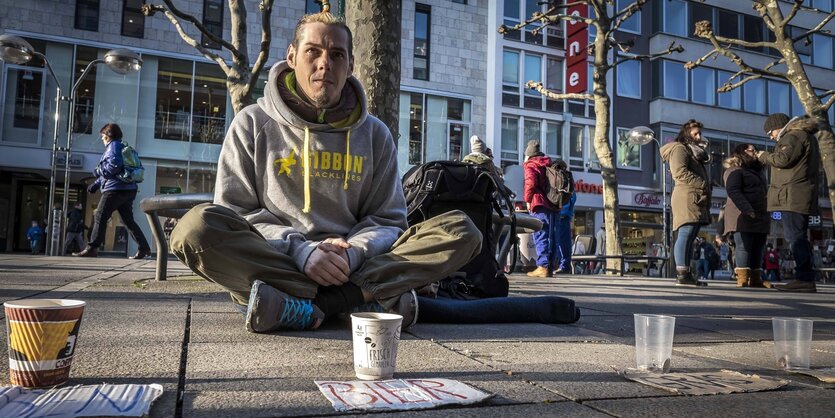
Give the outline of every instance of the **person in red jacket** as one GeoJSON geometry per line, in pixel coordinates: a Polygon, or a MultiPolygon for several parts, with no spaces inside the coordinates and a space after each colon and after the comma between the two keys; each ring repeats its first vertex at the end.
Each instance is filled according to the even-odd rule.
{"type": "Polygon", "coordinates": [[[547,200],[545,193],[545,168],[551,164],[551,159],[541,152],[539,142],[535,140],[530,140],[527,145],[525,152],[526,160],[523,166],[525,175],[524,199],[527,203],[530,214],[540,220],[544,226],[532,235],[537,253],[537,268],[526,275],[533,277],[549,277],[554,266],[558,252],[559,224],[560,209],[547,200]]]}
{"type": "Polygon", "coordinates": [[[766,273],[766,280],[770,282],[780,282],[780,256],[778,252],[770,243],[766,245],[765,259],[764,262],[766,273]]]}

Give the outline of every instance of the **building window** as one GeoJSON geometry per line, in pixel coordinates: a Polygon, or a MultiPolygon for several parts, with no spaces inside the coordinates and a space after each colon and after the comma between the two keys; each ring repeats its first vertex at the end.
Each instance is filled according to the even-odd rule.
{"type": "Polygon", "coordinates": [[[191,115],[192,79],[193,63],[188,61],[164,58],[158,58],[157,93],[156,97],[155,138],[184,141],[188,141],[191,115]]]}
{"type": "MultiPolygon", "coordinates": [[[[524,61],[524,76],[522,80],[523,84],[527,83],[529,81],[542,81],[542,56],[526,53],[524,61]]],[[[524,102],[524,108],[533,109],[542,110],[542,95],[538,92],[532,89],[525,87],[524,90],[525,95],[524,102]]]]}
{"type": "Polygon", "coordinates": [[[824,35],[816,34],[812,36],[813,42],[812,41],[814,65],[823,67],[828,69],[832,69],[833,63],[833,46],[832,37],[824,35]]]}
{"type": "Polygon", "coordinates": [[[544,149],[549,156],[554,157],[561,157],[563,153],[562,144],[562,123],[548,121],[546,124],[546,140],[544,149]]]}
{"type": "MultiPolygon", "coordinates": [[[[76,103],[73,126],[73,133],[92,134],[95,105],[97,66],[93,65],[76,91],[75,103],[76,103]]],[[[89,63],[98,58],[98,50],[92,47],[76,46],[73,79],[76,82],[89,63]]]]}
{"type": "Polygon", "coordinates": [[[715,23],[713,19],[713,8],[698,2],[694,3],[690,2],[689,19],[689,24],[687,29],[687,33],[692,36],[695,36],[693,32],[695,29],[696,23],[705,20],[710,22],[711,26],[715,28],[715,23]]]}
{"type": "MultiPolygon", "coordinates": [[[[504,0],[504,24],[508,27],[512,27],[521,23],[520,4],[519,0],[504,0]]],[[[520,31],[510,31],[504,35],[505,39],[516,40],[520,40],[521,36],[520,31]]]]}
{"type": "Polygon", "coordinates": [[[78,29],[90,31],[98,31],[99,11],[99,0],[76,0],[75,21],[75,28],[78,29]]]}
{"type": "Polygon", "coordinates": [[[399,122],[398,163],[401,169],[428,161],[441,160],[459,160],[464,157],[470,136],[471,104],[470,100],[417,93],[405,93],[400,94],[400,105],[401,109],[399,122]]]}
{"type": "MultiPolygon", "coordinates": [[[[741,97],[740,88],[736,88],[728,92],[718,93],[718,106],[731,109],[741,109],[741,97]]],[[[732,73],[724,71],[717,71],[718,83],[720,87],[725,84],[732,75],[732,73]]]]}
{"type": "Polygon", "coordinates": [[[617,94],[622,97],[641,99],[641,79],[640,74],[641,66],[641,62],[637,60],[630,60],[621,63],[616,67],[617,73],[617,94]]]}
{"type": "MultiPolygon", "coordinates": [[[[223,0],[204,0],[203,15],[203,24],[207,31],[219,38],[223,37],[223,0]]],[[[201,38],[201,43],[204,47],[212,49],[220,49],[221,45],[218,43],[213,41],[207,36],[204,33],[201,38]]]]}
{"type": "MultiPolygon", "coordinates": [[[[620,26],[619,30],[629,32],[636,33],[640,33],[641,16],[641,12],[639,10],[620,26]]],[[[616,5],[617,11],[620,11],[632,4],[635,1],[631,0],[617,0],[616,5]]]]}
{"type": "MultiPolygon", "coordinates": [[[[764,37],[765,27],[763,21],[757,16],[747,15],[743,15],[743,40],[750,42],[761,42],[766,38],[764,37]]],[[[763,48],[758,47],[748,48],[748,49],[753,51],[762,52],[763,48]]]]}
{"type": "Polygon", "coordinates": [[[664,26],[664,32],[681,36],[686,36],[688,32],[687,19],[687,2],[684,0],[670,0],[663,2],[664,12],[663,24],[664,26]]]}
{"type": "Polygon", "coordinates": [[[222,144],[225,133],[227,95],[226,76],[215,63],[196,63],[195,68],[191,138],[191,142],[222,144]]]}
{"type": "Polygon", "coordinates": [[[641,145],[631,143],[627,140],[630,129],[626,128],[617,128],[617,134],[618,140],[617,157],[618,159],[617,164],[619,168],[641,169],[641,145]]]}
{"type": "Polygon", "coordinates": [[[462,4],[465,5],[467,4],[467,0],[452,0],[452,3],[462,4]]]}
{"type": "Polygon", "coordinates": [[[789,84],[786,83],[769,80],[767,85],[768,87],[768,114],[777,113],[791,114],[789,94],[790,93],[789,84]]]}
{"type": "Polygon", "coordinates": [[[141,10],[144,0],[124,0],[123,5],[122,25],[121,34],[125,36],[140,38],[144,38],[144,26],[145,18],[141,10]]]}
{"type": "MultiPolygon", "coordinates": [[[[542,30],[534,35],[533,31],[539,25],[527,25],[524,29],[525,42],[541,45],[543,44],[543,39],[542,30]]],[[[543,6],[540,2],[540,0],[525,0],[525,19],[529,19],[534,13],[543,11],[543,6]]]]}
{"type": "Polygon", "coordinates": [[[688,100],[688,79],[686,70],[681,63],[670,61],[663,61],[663,97],[684,100],[688,100]]]}
{"type": "Polygon", "coordinates": [[[519,96],[519,75],[520,61],[519,52],[505,50],[503,54],[502,80],[503,84],[502,105],[512,107],[518,107],[520,103],[519,96]]]}
{"type": "Polygon", "coordinates": [[[416,3],[415,26],[414,31],[415,35],[414,46],[414,61],[413,78],[421,80],[429,80],[429,62],[430,42],[431,8],[428,6],[416,3]]]}
{"type": "Polygon", "coordinates": [[[519,165],[519,136],[518,132],[519,122],[518,118],[503,116],[502,118],[501,131],[501,166],[503,168],[509,165],[519,165]]]}
{"type": "Polygon", "coordinates": [[[714,70],[702,67],[697,67],[691,70],[691,75],[692,79],[691,84],[691,93],[692,101],[696,103],[712,106],[715,104],[715,98],[716,92],[714,70]]]}
{"type": "Polygon", "coordinates": [[[585,127],[581,125],[571,125],[569,133],[569,166],[577,168],[583,168],[584,152],[586,140],[585,133],[585,127]]]}
{"type": "MultiPolygon", "coordinates": [[[[802,40],[794,43],[794,47],[801,61],[805,64],[811,64],[812,62],[811,56],[812,52],[812,45],[807,45],[805,41],[802,40]]],[[[793,26],[790,26],[790,32],[792,37],[796,37],[801,35],[807,32],[807,29],[802,28],[793,26]]]]}
{"type": "Polygon", "coordinates": [[[321,12],[321,5],[315,0],[306,0],[305,7],[305,13],[308,14],[318,13],[321,12]]]}
{"type": "MultiPolygon", "coordinates": [[[[563,92],[563,61],[549,57],[547,61],[545,86],[549,91],[558,92],[563,92]]],[[[563,108],[563,102],[546,98],[546,111],[555,112],[562,112],[563,108]]]]}
{"type": "Polygon", "coordinates": [[[765,81],[761,79],[754,79],[743,84],[744,110],[749,112],[760,113],[766,113],[765,81]]]}
{"type": "Polygon", "coordinates": [[[721,9],[717,9],[717,21],[718,25],[717,30],[717,35],[729,38],[739,38],[739,16],[737,13],[721,9]]]}
{"type": "Polygon", "coordinates": [[[540,143],[540,150],[544,149],[542,142],[542,124],[541,120],[537,119],[529,118],[525,118],[523,125],[523,139],[522,144],[527,145],[529,141],[536,141],[540,143]]]}
{"type": "MultiPolygon", "coordinates": [[[[805,109],[799,99],[799,97],[795,89],[792,86],[790,95],[791,107],[791,111],[790,116],[801,116],[805,114],[805,109]]],[[[830,107],[830,111],[835,108],[835,107],[830,107]]],[[[834,120],[830,116],[830,121],[834,120]]]]}

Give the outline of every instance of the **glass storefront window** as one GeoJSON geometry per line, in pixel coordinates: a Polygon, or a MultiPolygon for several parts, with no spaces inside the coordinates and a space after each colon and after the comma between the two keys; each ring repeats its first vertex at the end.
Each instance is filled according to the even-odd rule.
{"type": "MultiPolygon", "coordinates": [[[[73,132],[78,133],[91,134],[95,107],[96,75],[98,65],[93,65],[76,91],[76,96],[75,100],[76,104],[75,110],[73,132]]],[[[74,82],[78,79],[89,63],[98,58],[98,50],[94,48],[81,46],[77,46],[73,77],[74,82]]]]}
{"type": "Polygon", "coordinates": [[[618,140],[618,146],[617,150],[618,162],[618,166],[624,168],[630,168],[641,169],[641,146],[636,144],[632,144],[627,141],[627,136],[630,130],[626,128],[617,128],[618,140]]]}
{"type": "Polygon", "coordinates": [[[417,92],[405,92],[400,94],[400,138],[398,142],[398,159],[401,171],[407,170],[408,166],[421,164],[428,161],[453,159],[458,161],[465,155],[470,134],[470,125],[472,106],[470,100],[429,95],[417,92]]]}
{"type": "Polygon", "coordinates": [[[547,154],[552,157],[561,157],[563,152],[562,147],[562,124],[554,122],[546,122],[546,145],[545,149],[547,154]]]}
{"type": "Polygon", "coordinates": [[[191,90],[193,62],[166,58],[158,58],[157,94],[156,101],[155,138],[184,141],[188,140],[191,112],[191,100],[192,94],[191,90]]]}
{"type": "Polygon", "coordinates": [[[196,63],[195,67],[194,88],[194,96],[191,138],[193,142],[217,144],[222,144],[225,133],[227,93],[225,75],[216,64],[196,63]]]}
{"type": "Polygon", "coordinates": [[[23,68],[18,68],[7,66],[5,79],[6,83],[3,112],[3,141],[37,144],[39,139],[39,132],[41,128],[44,86],[45,79],[43,70],[23,68]]]}

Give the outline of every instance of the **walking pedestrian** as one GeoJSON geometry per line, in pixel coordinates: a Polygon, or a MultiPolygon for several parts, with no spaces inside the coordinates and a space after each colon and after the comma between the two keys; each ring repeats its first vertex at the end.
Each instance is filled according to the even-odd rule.
{"type": "Polygon", "coordinates": [[[142,231],[134,219],[133,212],[133,205],[138,189],[137,184],[123,181],[119,176],[124,169],[122,154],[124,146],[122,142],[123,132],[116,123],[108,123],[101,128],[100,133],[105,150],[94,172],[96,179],[87,189],[88,193],[95,193],[101,189],[102,194],[94,216],[94,221],[89,244],[80,252],[72,254],[78,257],[97,257],[99,248],[104,242],[107,223],[114,211],[118,211],[120,218],[139,247],[138,252],[128,258],[135,259],[143,259],[150,255],[150,247],[142,231]]]}
{"type": "Polygon", "coordinates": [[[26,235],[30,245],[30,250],[32,255],[39,255],[40,243],[44,233],[43,229],[39,225],[38,220],[32,220],[31,225],[27,230],[26,235]]]}
{"type": "Polygon", "coordinates": [[[705,286],[708,284],[693,277],[690,267],[694,241],[701,227],[710,223],[710,207],[711,187],[707,174],[706,165],[710,160],[710,155],[707,150],[708,144],[702,140],[702,123],[692,119],[683,124],[675,140],[661,147],[660,151],[662,159],[669,163],[674,185],[671,197],[673,228],[677,233],[674,249],[676,268],[676,285],[705,286]]]}
{"type": "Polygon", "coordinates": [[[733,234],[736,245],[735,257],[736,265],[734,270],[737,280],[737,287],[748,287],[757,288],[770,287],[770,282],[763,282],[762,262],[768,233],[770,229],[770,218],[767,211],[767,181],[764,171],[764,166],[756,157],[756,148],[751,144],[740,144],[733,150],[730,157],[724,163],[725,168],[724,179],[728,196],[725,205],[724,229],[726,233],[733,234]]]}
{"type": "Polygon", "coordinates": [[[768,190],[768,211],[779,212],[784,236],[795,259],[794,279],[787,284],[774,286],[779,290],[793,292],[816,292],[815,275],[812,262],[812,247],[808,237],[808,226],[809,216],[818,213],[818,184],[820,176],[820,153],[817,140],[814,135],[818,128],[815,120],[807,116],[791,119],[786,114],[778,113],[767,116],[764,129],[771,139],[778,142],[773,152],[759,151],[757,155],[758,160],[771,167],[771,183],[768,190]]]}
{"type": "MultiPolygon", "coordinates": [[[[572,244],[573,239],[572,234],[572,223],[575,213],[574,209],[577,197],[576,192],[572,192],[569,202],[564,205],[559,215],[560,219],[558,229],[559,238],[558,239],[558,258],[555,262],[556,268],[553,275],[560,274],[571,274],[572,244]]],[[[553,165],[560,170],[570,170],[564,160],[556,159],[553,165]]]]}
{"type": "MultiPolygon", "coordinates": [[[[606,245],[606,240],[605,225],[601,225],[595,236],[596,245],[595,250],[595,255],[599,257],[605,257],[606,251],[605,247],[606,245]]],[[[599,274],[603,273],[605,266],[605,258],[596,261],[594,270],[593,274],[599,274]]]]}
{"type": "Polygon", "coordinates": [[[537,254],[536,269],[526,274],[531,277],[549,277],[555,265],[559,250],[559,237],[560,215],[561,208],[558,208],[549,201],[545,195],[546,191],[546,177],[545,170],[551,163],[551,159],[541,152],[539,141],[531,140],[527,145],[525,152],[526,160],[523,165],[525,174],[524,199],[527,203],[530,214],[542,222],[542,228],[532,234],[537,254]]]}
{"type": "Polygon", "coordinates": [[[779,251],[774,248],[770,242],[766,246],[765,258],[764,262],[766,273],[766,281],[772,283],[781,281],[780,267],[781,261],[779,251]]]}
{"type": "Polygon", "coordinates": [[[75,243],[75,252],[83,250],[86,245],[84,239],[84,230],[88,227],[84,224],[83,207],[82,202],[76,202],[71,210],[67,214],[67,221],[64,250],[62,254],[71,254],[70,247],[75,243]]]}

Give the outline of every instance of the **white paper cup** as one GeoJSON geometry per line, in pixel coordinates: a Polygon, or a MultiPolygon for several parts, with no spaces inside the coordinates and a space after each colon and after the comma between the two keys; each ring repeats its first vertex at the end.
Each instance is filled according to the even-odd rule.
{"type": "Polygon", "coordinates": [[[675,317],[662,315],[634,314],[636,362],[637,369],[654,373],[664,373],[669,372],[671,365],[672,348],[675,324],[675,317]]]}
{"type": "Polygon", "coordinates": [[[396,314],[367,312],[351,314],[352,324],[354,367],[356,375],[361,380],[378,380],[391,378],[395,370],[398,343],[400,336],[402,320],[402,316],[396,314]]]}
{"type": "Polygon", "coordinates": [[[4,303],[8,338],[10,383],[16,385],[33,388],[51,387],[63,384],[68,380],[85,303],[84,301],[64,299],[24,299],[4,303]]]}
{"type": "Polygon", "coordinates": [[[772,319],[775,358],[779,367],[789,369],[808,369],[810,364],[810,355],[813,327],[813,320],[794,318],[782,318],[776,317],[772,319]]]}

